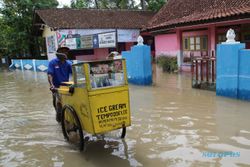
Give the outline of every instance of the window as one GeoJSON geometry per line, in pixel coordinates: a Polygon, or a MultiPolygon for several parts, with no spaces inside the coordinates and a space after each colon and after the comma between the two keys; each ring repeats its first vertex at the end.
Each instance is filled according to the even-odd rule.
{"type": "Polygon", "coordinates": [[[118,59],[117,60],[104,62],[96,62],[90,63],[90,77],[92,89],[102,88],[105,87],[120,86],[125,84],[124,80],[124,76],[123,69],[122,60],[118,59]]]}
{"type": "Polygon", "coordinates": [[[85,78],[83,66],[81,63],[80,65],[74,66],[73,70],[74,70],[75,75],[74,82],[77,88],[78,87],[85,87],[85,82],[86,84],[85,78]]]}
{"type": "Polygon", "coordinates": [[[190,50],[195,50],[195,41],[194,37],[190,37],[189,40],[190,38],[190,50]]]}
{"type": "Polygon", "coordinates": [[[183,40],[183,49],[187,51],[198,51],[207,50],[207,46],[208,44],[207,40],[207,36],[196,36],[194,37],[184,37],[183,40]]]}
{"type": "Polygon", "coordinates": [[[224,34],[219,34],[218,37],[218,42],[219,44],[226,41],[226,35],[224,34]]]}
{"type": "Polygon", "coordinates": [[[202,45],[200,46],[202,46],[201,50],[205,50],[206,51],[207,50],[208,42],[207,36],[205,36],[201,37],[202,42],[201,40],[202,45]]]}
{"type": "Polygon", "coordinates": [[[200,46],[201,43],[200,41],[200,37],[195,37],[195,50],[201,50],[201,44],[200,46]]]}
{"type": "Polygon", "coordinates": [[[184,49],[185,50],[189,50],[189,38],[185,37],[187,38],[184,38],[183,42],[184,41],[183,43],[184,49]]]}

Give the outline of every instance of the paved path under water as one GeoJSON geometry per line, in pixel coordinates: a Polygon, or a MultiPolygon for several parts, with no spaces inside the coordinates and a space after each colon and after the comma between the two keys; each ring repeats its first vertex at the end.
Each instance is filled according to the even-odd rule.
{"type": "Polygon", "coordinates": [[[0,167],[27,167],[31,166],[52,167],[76,167],[80,166],[89,167],[120,167],[133,166],[160,167],[175,166],[179,167],[192,166],[223,166],[227,167],[240,166],[250,166],[250,102],[241,101],[220,97],[216,97],[214,92],[192,89],[191,86],[190,76],[163,73],[157,68],[156,81],[155,86],[149,87],[142,87],[130,85],[130,91],[132,118],[132,126],[128,128],[125,140],[116,139],[111,136],[107,136],[102,140],[91,139],[87,144],[85,152],[80,153],[64,140],[61,128],[55,120],[55,114],[51,102],[51,95],[48,89],[47,78],[46,73],[34,73],[30,71],[20,72],[22,71],[0,71],[0,167]],[[223,155],[224,152],[231,153],[235,153],[234,157],[232,155],[223,155]]]}

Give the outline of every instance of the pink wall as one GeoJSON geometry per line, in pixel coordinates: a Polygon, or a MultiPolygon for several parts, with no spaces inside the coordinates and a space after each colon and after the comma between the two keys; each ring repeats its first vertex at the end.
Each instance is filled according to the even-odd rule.
{"type": "Polygon", "coordinates": [[[164,55],[175,56],[176,56],[178,48],[176,47],[178,47],[177,40],[177,35],[175,34],[166,34],[162,35],[159,35],[155,36],[155,51],[156,56],[158,56],[162,54],[164,55]]]}
{"type": "Polygon", "coordinates": [[[106,59],[107,55],[108,57],[109,51],[107,48],[97,48],[99,49],[94,49],[95,58],[98,59],[106,59]]]}
{"type": "Polygon", "coordinates": [[[80,56],[76,56],[76,60],[84,61],[95,60],[93,59],[94,55],[78,55],[80,56]]]}
{"type": "MultiPolygon", "coordinates": [[[[216,49],[217,39],[218,34],[227,32],[228,28],[220,28],[220,26],[229,26],[237,31],[242,31],[238,28],[240,27],[234,25],[245,24],[249,24],[250,20],[241,20],[237,21],[233,20],[234,21],[217,22],[205,24],[181,27],[174,29],[175,33],[171,34],[163,34],[155,36],[155,46],[156,56],[158,56],[162,54],[165,55],[170,55],[175,56],[180,53],[180,56],[183,52],[184,57],[189,57],[190,55],[190,51],[186,51],[180,52],[178,51],[182,50],[182,41],[183,37],[198,36],[207,35],[208,37],[208,51],[200,51],[194,52],[194,56],[208,55],[212,55],[213,50],[215,54],[216,53],[216,49]]],[[[250,48],[250,43],[246,42],[247,49],[248,48],[250,48]]]]}
{"type": "Polygon", "coordinates": [[[82,55],[76,56],[76,60],[86,61],[89,60],[102,60],[107,58],[105,57],[107,57],[109,53],[107,48],[96,48],[98,49],[94,49],[94,55],[82,55]]]}
{"type": "Polygon", "coordinates": [[[212,24],[209,28],[208,44],[208,50],[210,50],[215,51],[216,49],[216,37],[215,26],[213,25],[212,24]]]}

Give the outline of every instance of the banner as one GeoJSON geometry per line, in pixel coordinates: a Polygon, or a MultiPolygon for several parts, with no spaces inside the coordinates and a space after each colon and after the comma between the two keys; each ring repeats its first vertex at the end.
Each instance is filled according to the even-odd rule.
{"type": "Polygon", "coordinates": [[[108,33],[98,34],[99,46],[99,48],[112,48],[116,47],[116,32],[110,32],[112,33],[108,33]]]}
{"type": "Polygon", "coordinates": [[[54,53],[56,50],[55,39],[53,35],[52,36],[48,36],[46,39],[47,45],[48,53],[54,53]]]}
{"type": "Polygon", "coordinates": [[[57,33],[58,46],[60,47],[64,47],[66,44],[66,40],[65,42],[66,36],[67,35],[61,35],[61,34],[57,32],[56,35],[57,33]]]}
{"type": "Polygon", "coordinates": [[[70,34],[64,35],[66,34],[58,33],[57,34],[57,38],[59,47],[65,46],[71,49],[84,49],[103,48],[115,48],[116,46],[117,39],[116,34],[116,32],[108,32],[104,33],[87,35],[74,34],[73,35],[71,31],[70,34]]]}
{"type": "Polygon", "coordinates": [[[95,48],[99,48],[99,43],[98,36],[99,35],[95,34],[93,36],[93,47],[95,48]]]}
{"type": "Polygon", "coordinates": [[[66,47],[67,47],[71,49],[77,49],[77,45],[76,38],[66,38],[66,47]]]}
{"type": "Polygon", "coordinates": [[[91,35],[87,35],[85,36],[81,36],[80,39],[81,43],[80,48],[87,49],[92,49],[93,47],[93,36],[91,35]]]}
{"type": "Polygon", "coordinates": [[[119,29],[117,30],[118,32],[118,42],[136,42],[139,35],[140,35],[140,31],[136,29],[129,30],[123,29],[119,29]]]}

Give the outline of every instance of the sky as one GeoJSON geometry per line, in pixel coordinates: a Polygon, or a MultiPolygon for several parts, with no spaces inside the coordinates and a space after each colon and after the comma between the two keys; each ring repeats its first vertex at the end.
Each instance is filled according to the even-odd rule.
{"type": "Polygon", "coordinates": [[[62,7],[64,5],[70,6],[70,1],[72,0],[56,0],[59,2],[59,6],[62,7]]]}
{"type": "MultiPolygon", "coordinates": [[[[57,0],[59,3],[59,7],[63,7],[63,5],[71,6],[70,5],[70,1],[72,0],[57,0]]],[[[138,1],[139,4],[139,0],[135,0],[138,1]]]]}

